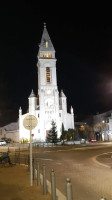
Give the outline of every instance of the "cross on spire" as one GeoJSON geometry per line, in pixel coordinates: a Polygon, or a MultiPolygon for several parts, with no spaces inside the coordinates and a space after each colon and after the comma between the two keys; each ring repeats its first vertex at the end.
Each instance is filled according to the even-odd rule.
{"type": "Polygon", "coordinates": [[[46,28],[46,22],[44,22],[44,28],[46,28]]]}

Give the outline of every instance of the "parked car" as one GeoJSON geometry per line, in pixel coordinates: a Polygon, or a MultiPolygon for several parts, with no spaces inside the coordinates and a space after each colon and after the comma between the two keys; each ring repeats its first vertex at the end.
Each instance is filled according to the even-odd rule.
{"type": "Polygon", "coordinates": [[[81,144],[87,143],[86,142],[86,140],[84,138],[80,138],[80,140],[81,144]]]}
{"type": "Polygon", "coordinates": [[[5,141],[7,142],[5,143],[11,143],[11,139],[9,138],[8,137],[5,141]]]}
{"type": "Polygon", "coordinates": [[[91,138],[90,141],[91,142],[96,142],[96,139],[91,138]]]}
{"type": "Polygon", "coordinates": [[[11,139],[9,138],[0,138],[3,140],[7,143],[11,143],[11,139]]]}
{"type": "Polygon", "coordinates": [[[6,145],[6,141],[2,140],[0,140],[0,146],[5,146],[6,145]]]}

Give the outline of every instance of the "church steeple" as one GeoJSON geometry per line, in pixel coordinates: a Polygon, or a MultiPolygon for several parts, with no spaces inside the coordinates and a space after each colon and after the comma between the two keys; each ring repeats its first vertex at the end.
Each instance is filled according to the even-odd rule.
{"type": "Polygon", "coordinates": [[[48,58],[56,58],[54,57],[55,55],[55,49],[54,48],[51,40],[46,27],[46,23],[44,23],[44,27],[42,36],[40,45],[39,46],[39,50],[38,55],[41,59],[41,57],[48,58]]]}

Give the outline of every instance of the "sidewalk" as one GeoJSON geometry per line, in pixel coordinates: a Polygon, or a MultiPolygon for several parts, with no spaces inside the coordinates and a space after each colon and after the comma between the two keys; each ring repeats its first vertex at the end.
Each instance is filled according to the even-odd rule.
{"type": "Polygon", "coordinates": [[[36,181],[35,179],[34,184],[31,188],[30,185],[30,176],[27,167],[23,166],[16,165],[11,167],[11,166],[8,165],[4,167],[0,166],[0,199],[3,200],[51,200],[51,197],[49,193],[47,195],[43,195],[42,192],[42,185],[38,186],[37,187],[36,181]]]}

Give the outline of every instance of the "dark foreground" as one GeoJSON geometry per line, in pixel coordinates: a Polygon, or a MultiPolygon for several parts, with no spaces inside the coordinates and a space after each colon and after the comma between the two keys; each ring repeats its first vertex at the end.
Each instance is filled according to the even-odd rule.
{"type": "Polygon", "coordinates": [[[30,180],[29,173],[27,167],[17,165],[9,166],[8,164],[5,166],[0,166],[0,199],[3,200],[26,200],[24,199],[31,200],[35,199],[42,200],[50,200],[51,198],[49,194],[45,195],[42,194],[42,186],[37,186],[35,181],[34,185],[31,187],[29,186],[30,180]]]}

